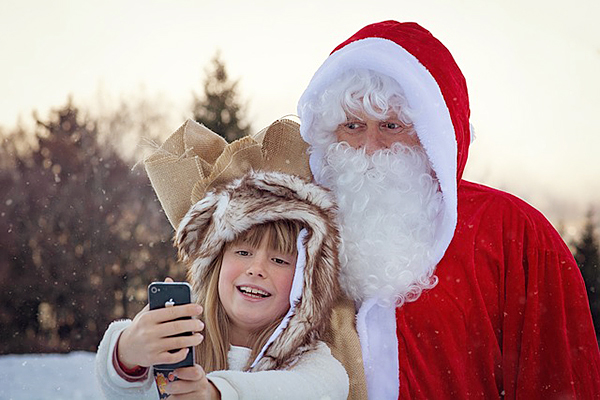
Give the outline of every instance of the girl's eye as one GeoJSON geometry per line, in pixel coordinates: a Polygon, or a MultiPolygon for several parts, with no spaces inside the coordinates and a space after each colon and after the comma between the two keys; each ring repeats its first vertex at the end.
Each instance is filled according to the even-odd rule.
{"type": "Polygon", "coordinates": [[[237,254],[241,256],[249,256],[250,254],[250,252],[245,250],[239,250],[235,252],[237,254]]]}
{"type": "Polygon", "coordinates": [[[272,258],[272,261],[276,263],[276,264],[285,265],[290,265],[290,263],[283,259],[279,258],[272,258]]]}

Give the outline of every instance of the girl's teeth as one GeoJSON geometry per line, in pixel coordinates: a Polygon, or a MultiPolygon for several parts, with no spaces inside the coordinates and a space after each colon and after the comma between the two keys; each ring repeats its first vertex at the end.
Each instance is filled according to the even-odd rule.
{"type": "Polygon", "coordinates": [[[270,294],[266,292],[259,289],[247,287],[240,287],[240,291],[244,292],[244,293],[256,296],[262,297],[266,297],[270,296],[270,294]]]}

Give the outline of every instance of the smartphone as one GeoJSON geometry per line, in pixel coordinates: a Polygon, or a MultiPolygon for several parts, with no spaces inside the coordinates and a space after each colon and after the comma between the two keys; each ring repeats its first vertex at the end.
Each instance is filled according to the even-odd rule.
{"type": "MultiPolygon", "coordinates": [[[[148,287],[148,299],[150,311],[151,310],[191,303],[191,286],[186,282],[153,282],[148,287]]],[[[195,359],[195,351],[194,347],[189,347],[189,351],[185,359],[175,364],[162,364],[153,366],[155,381],[156,381],[160,399],[168,398],[168,394],[164,392],[164,388],[169,381],[168,379],[169,373],[178,368],[193,366],[195,359]]],[[[192,332],[186,332],[175,336],[192,335],[192,332]]],[[[181,319],[191,319],[191,317],[182,317],[181,319]]],[[[176,349],[170,352],[176,352],[176,349]]]]}

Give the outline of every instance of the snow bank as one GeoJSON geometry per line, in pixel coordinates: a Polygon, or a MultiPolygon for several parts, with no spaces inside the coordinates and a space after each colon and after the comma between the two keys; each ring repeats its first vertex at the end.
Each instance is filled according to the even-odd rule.
{"type": "Polygon", "coordinates": [[[67,354],[33,354],[0,356],[0,400],[93,400],[103,399],[94,375],[94,361],[95,353],[83,352],[74,352],[67,354]]]}

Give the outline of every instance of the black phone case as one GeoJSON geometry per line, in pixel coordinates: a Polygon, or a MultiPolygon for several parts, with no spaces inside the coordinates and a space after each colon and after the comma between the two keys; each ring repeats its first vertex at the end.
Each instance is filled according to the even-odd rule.
{"type": "MultiPolygon", "coordinates": [[[[148,294],[149,308],[152,310],[167,307],[165,306],[187,304],[191,302],[191,292],[190,285],[185,282],[154,282],[148,286],[148,294]]],[[[173,364],[162,364],[153,366],[154,375],[160,399],[168,398],[168,394],[164,390],[165,385],[169,382],[169,374],[174,370],[181,367],[188,367],[194,365],[194,357],[195,351],[191,346],[186,358],[180,362],[173,364]]],[[[187,332],[180,335],[192,335],[192,332],[187,332]]],[[[192,319],[189,317],[183,317],[182,319],[192,319]]]]}

